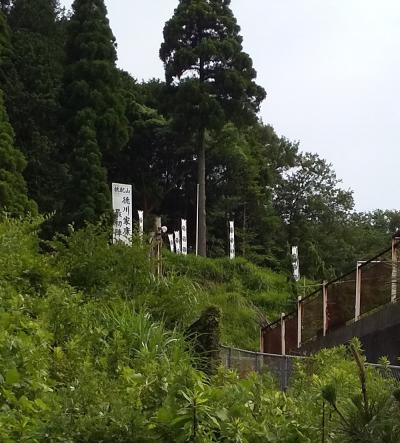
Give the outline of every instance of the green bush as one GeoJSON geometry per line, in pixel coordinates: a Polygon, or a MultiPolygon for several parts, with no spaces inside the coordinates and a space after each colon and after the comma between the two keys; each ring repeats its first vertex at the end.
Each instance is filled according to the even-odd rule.
{"type": "Polygon", "coordinates": [[[171,256],[166,257],[167,276],[159,279],[153,276],[147,249],[138,241],[132,248],[110,244],[108,234],[100,228],[91,226],[53,242],[51,252],[42,253],[37,235],[41,220],[14,221],[5,218],[0,224],[0,440],[6,443],[21,442],[250,442],[398,442],[400,415],[398,383],[381,377],[375,370],[360,371],[363,358],[357,344],[353,344],[351,353],[344,347],[325,351],[298,364],[293,384],[286,393],[279,392],[271,375],[251,375],[241,380],[236,372],[219,367],[214,375],[208,376],[195,368],[198,362],[182,332],[197,318],[202,310],[214,304],[221,310],[221,341],[244,347],[257,346],[259,308],[270,298],[271,311],[280,309],[290,296],[284,277],[253,266],[244,261],[211,260],[171,256]]]}

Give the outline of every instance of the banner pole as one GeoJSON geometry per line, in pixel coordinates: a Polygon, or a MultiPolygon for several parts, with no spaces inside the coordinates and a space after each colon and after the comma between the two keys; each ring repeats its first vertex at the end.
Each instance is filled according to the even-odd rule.
{"type": "Polygon", "coordinates": [[[198,256],[198,249],[199,231],[199,184],[197,184],[197,190],[196,213],[196,256],[198,256]]]}

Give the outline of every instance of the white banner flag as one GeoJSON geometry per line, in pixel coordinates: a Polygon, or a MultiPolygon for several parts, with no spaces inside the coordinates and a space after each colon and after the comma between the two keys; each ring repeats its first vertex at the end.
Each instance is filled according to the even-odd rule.
{"type": "Polygon", "coordinates": [[[293,271],[293,276],[295,280],[295,281],[299,281],[300,279],[299,262],[298,251],[298,246],[292,246],[292,252],[291,256],[293,271]]]}
{"type": "Polygon", "coordinates": [[[143,237],[144,227],[144,215],[143,211],[138,210],[139,224],[139,235],[141,239],[143,237]]]}
{"type": "Polygon", "coordinates": [[[181,254],[180,234],[180,232],[178,231],[174,231],[175,245],[175,250],[177,254],[181,254]]]}
{"type": "Polygon", "coordinates": [[[234,259],[235,257],[235,240],[234,225],[234,221],[230,221],[229,224],[229,239],[230,255],[230,259],[234,259]]]}
{"type": "Polygon", "coordinates": [[[114,214],[113,239],[114,244],[119,241],[131,245],[132,240],[132,186],[127,184],[112,183],[112,202],[114,214]]]}
{"type": "Polygon", "coordinates": [[[168,234],[169,241],[170,245],[170,249],[174,254],[175,250],[174,235],[172,234],[168,234]]]}
{"type": "Polygon", "coordinates": [[[183,219],[181,219],[181,223],[182,239],[182,253],[183,255],[187,255],[187,220],[183,219]]]}

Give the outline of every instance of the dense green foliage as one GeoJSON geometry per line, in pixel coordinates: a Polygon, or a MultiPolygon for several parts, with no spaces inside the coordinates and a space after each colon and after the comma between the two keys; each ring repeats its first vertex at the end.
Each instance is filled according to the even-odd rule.
{"type": "Polygon", "coordinates": [[[116,42],[108,21],[104,0],[74,0],[71,14],[66,15],[56,0],[0,0],[0,442],[218,442],[399,443],[400,391],[395,382],[364,366],[364,358],[357,342],[299,362],[289,390],[283,394],[270,374],[239,374],[220,367],[219,343],[252,350],[259,348],[259,325],[294,309],[298,289],[290,277],[290,245],[299,244],[301,273],[312,279],[327,278],[348,270],[356,261],[388,247],[392,233],[400,226],[400,212],[379,210],[371,213],[355,213],[351,190],[343,190],[331,166],[315,154],[301,152],[297,144],[277,135],[272,127],[258,120],[257,112],[266,92],[255,83],[256,73],[249,55],[243,52],[239,26],[227,0],[180,0],[172,18],[166,24],[160,54],[166,68],[166,83],[155,79],[140,85],[129,73],[116,69],[116,42]],[[176,255],[163,250],[163,276],[155,277],[155,266],[146,238],[134,237],[131,247],[110,243],[110,185],[112,181],[133,184],[134,209],[144,209],[147,233],[152,227],[154,215],[160,215],[170,232],[179,228],[181,216],[188,219],[190,251],[195,238],[196,184],[200,183],[201,253],[212,258],[176,255]],[[227,220],[235,220],[237,259],[228,260],[227,220]],[[207,190],[207,249],[206,244],[206,186],[207,190]],[[37,207],[44,216],[35,217],[37,207]]]}
{"type": "Polygon", "coordinates": [[[242,38],[239,34],[240,29],[230,7],[230,1],[180,0],[172,18],[166,24],[164,30],[164,41],[161,46],[160,57],[165,64],[166,81],[172,95],[171,104],[174,123],[190,137],[192,133],[196,135],[193,141],[198,167],[197,179],[199,186],[199,254],[203,256],[207,255],[206,226],[206,148],[212,147],[207,143],[206,134],[210,131],[219,131],[228,121],[240,126],[255,120],[255,115],[261,102],[265,97],[265,91],[255,83],[256,72],[249,55],[243,52],[242,38]]]}
{"type": "MultiPolygon", "coordinates": [[[[215,286],[237,279],[248,290],[267,284],[271,276],[241,260],[229,267],[206,259],[199,260],[200,265],[185,267],[199,283],[183,278],[183,265],[172,257],[167,257],[168,275],[160,281],[153,277],[147,252],[138,240],[131,248],[121,245],[109,245],[106,232],[100,227],[89,227],[43,245],[37,236],[40,220],[15,221],[6,217],[0,224],[0,439],[5,442],[187,442],[320,442],[324,433],[326,442],[398,442],[400,415],[399,394],[393,381],[383,379],[374,370],[360,371],[359,367],[362,357],[357,350],[356,360],[343,348],[323,352],[299,365],[291,387],[286,393],[280,392],[271,376],[251,374],[240,380],[237,373],[221,368],[210,378],[196,369],[197,361],[182,333],[211,301],[218,303],[216,292],[208,300],[200,284],[215,286]],[[368,415],[365,408],[364,392],[368,394],[368,415]]],[[[225,340],[240,345],[241,337],[222,319],[225,340]]],[[[246,321],[246,308],[235,305],[237,325],[246,321]]],[[[266,286],[265,300],[269,298],[266,286]]]]}
{"type": "Polygon", "coordinates": [[[8,118],[3,101],[3,95],[0,89],[0,206],[4,208],[9,213],[15,215],[22,215],[27,213],[36,211],[36,206],[34,202],[28,199],[26,184],[24,179],[22,173],[26,165],[25,159],[23,155],[14,145],[14,131],[9,123],[8,118]]]}
{"type": "MultiPolygon", "coordinates": [[[[26,183],[22,174],[26,166],[26,161],[21,151],[15,145],[15,134],[13,129],[9,122],[8,114],[3,99],[3,92],[0,88],[0,206],[13,215],[22,215],[27,213],[36,211],[36,206],[34,202],[28,199],[26,183]]],[[[0,10],[0,70],[4,64],[4,60],[8,55],[10,50],[9,31],[5,18],[0,10]]]]}
{"type": "MultiPolygon", "coordinates": [[[[134,208],[144,210],[147,230],[151,230],[154,216],[160,215],[171,231],[178,228],[182,217],[188,220],[189,252],[195,243],[196,187],[200,180],[201,252],[215,258],[228,255],[227,221],[235,220],[237,254],[256,264],[286,273],[290,272],[290,245],[299,244],[301,274],[314,279],[330,278],[354,267],[355,261],[367,257],[388,246],[391,235],[400,223],[399,211],[382,211],[355,214],[351,191],[343,189],[330,164],[314,154],[301,152],[297,144],[277,135],[272,127],[258,120],[257,112],[266,92],[255,83],[256,75],[250,56],[243,51],[240,31],[229,1],[181,0],[165,28],[160,55],[165,64],[166,82],[155,80],[140,84],[129,74],[116,68],[116,42],[108,21],[104,0],[76,0],[69,16],[61,9],[57,0],[2,0],[0,4],[3,13],[0,26],[0,78],[6,109],[2,113],[2,133],[7,134],[7,150],[12,149],[12,164],[4,165],[8,175],[6,188],[14,178],[19,183],[17,195],[27,194],[37,204],[41,213],[54,213],[42,235],[48,239],[58,231],[65,232],[69,223],[81,228],[86,221],[96,222],[110,213],[110,185],[113,181],[133,184],[134,208]],[[203,248],[207,224],[207,251],[203,248]],[[21,180],[21,172],[26,183],[27,191],[21,180]]],[[[26,203],[19,202],[17,213],[26,212],[26,203]]],[[[3,196],[0,207],[12,206],[3,196]]]]}
{"type": "Polygon", "coordinates": [[[53,206],[57,196],[55,192],[61,172],[61,165],[56,162],[57,148],[64,135],[60,124],[60,106],[58,98],[63,72],[63,64],[64,52],[62,47],[64,26],[60,16],[58,2],[54,0],[16,0],[8,20],[11,31],[11,48],[5,61],[1,78],[4,83],[4,89],[8,114],[16,135],[16,143],[27,159],[27,166],[24,173],[28,186],[29,196],[36,201],[41,211],[50,212],[60,208],[53,206]]]}
{"type": "MultiPolygon", "coordinates": [[[[63,151],[63,159],[69,167],[68,172],[69,177],[68,191],[64,196],[65,200],[64,215],[68,214],[68,222],[72,222],[81,227],[85,221],[95,221],[111,209],[110,195],[105,165],[108,165],[127,140],[127,130],[124,112],[124,105],[120,93],[118,72],[115,65],[116,59],[115,41],[106,16],[107,12],[103,0],[76,0],[73,4],[73,13],[67,25],[66,38],[66,58],[62,102],[67,122],[67,134],[63,151]]],[[[111,165],[107,172],[114,172],[111,165]]]]}

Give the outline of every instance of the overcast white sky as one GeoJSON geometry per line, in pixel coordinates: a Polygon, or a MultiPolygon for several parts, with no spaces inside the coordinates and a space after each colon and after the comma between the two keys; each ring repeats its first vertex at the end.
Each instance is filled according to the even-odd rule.
{"type": "MultiPolygon", "coordinates": [[[[232,0],[232,8],[242,30],[245,50],[251,55],[258,73],[258,82],[266,89],[268,96],[262,108],[261,116],[264,122],[272,124],[278,133],[292,140],[300,140],[301,150],[314,152],[331,162],[344,187],[353,189],[357,210],[388,209],[400,209],[395,186],[398,181],[400,114],[400,0],[232,0]]],[[[128,71],[139,80],[156,77],[164,78],[163,67],[158,55],[164,23],[172,14],[179,0],[106,0],[110,22],[118,43],[119,66],[128,71]]],[[[69,8],[72,0],[63,0],[63,4],[69,8]]]]}

